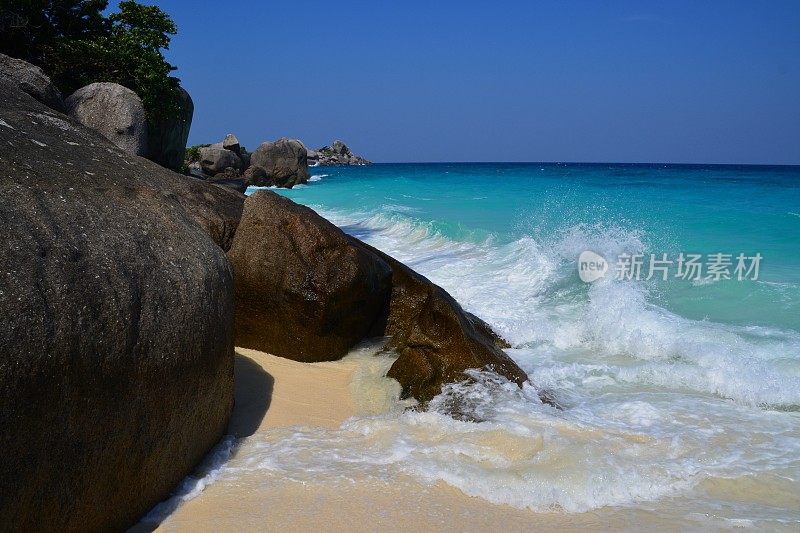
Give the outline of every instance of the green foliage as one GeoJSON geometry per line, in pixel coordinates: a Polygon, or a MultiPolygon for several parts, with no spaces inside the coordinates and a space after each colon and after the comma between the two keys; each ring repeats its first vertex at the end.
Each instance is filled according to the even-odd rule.
{"type": "Polygon", "coordinates": [[[131,0],[120,1],[119,12],[103,17],[102,11],[107,5],[106,0],[28,1],[14,1],[14,12],[30,21],[22,28],[10,33],[24,36],[23,43],[15,44],[7,40],[6,31],[0,39],[0,51],[30,60],[42,67],[66,95],[80,87],[96,81],[105,81],[118,83],[135,91],[142,100],[152,123],[176,116],[179,110],[180,98],[177,79],[169,75],[175,68],[166,61],[163,55],[177,29],[170,17],[157,6],[146,6],[131,0]]]}
{"type": "Polygon", "coordinates": [[[110,21],[101,13],[107,8],[108,0],[0,0],[0,52],[38,65],[47,70],[50,58],[48,52],[60,42],[75,39],[91,39],[107,33],[110,27],[110,21]]]}
{"type": "Polygon", "coordinates": [[[200,160],[200,149],[204,147],[210,146],[210,144],[201,144],[197,145],[194,145],[186,148],[185,155],[185,163],[192,163],[200,160]]]}

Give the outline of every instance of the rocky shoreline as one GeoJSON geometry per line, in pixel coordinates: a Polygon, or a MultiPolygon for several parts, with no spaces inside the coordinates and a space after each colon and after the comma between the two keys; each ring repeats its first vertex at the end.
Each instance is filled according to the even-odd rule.
{"type": "MultiPolygon", "coordinates": [[[[483,321],[465,312],[447,292],[393,258],[348,235],[310,209],[267,190],[247,197],[235,190],[243,179],[289,187],[308,179],[307,152],[301,142],[285,139],[262,144],[250,155],[233,136],[201,150],[200,171],[214,173],[202,180],[174,172],[144,158],[142,151],[113,136],[142,133],[122,128],[99,132],[85,125],[97,112],[65,114],[41,101],[48,91],[34,90],[11,74],[0,77],[0,209],[4,230],[0,260],[0,313],[7,319],[0,333],[0,428],[0,481],[0,514],[8,528],[18,530],[121,530],[135,523],[144,512],[166,497],[225,433],[233,403],[234,346],[242,346],[304,362],[337,360],[365,339],[388,339],[384,349],[399,355],[387,374],[400,383],[404,397],[417,399],[421,408],[448,383],[465,379],[467,368],[489,368],[518,385],[527,380],[525,373],[498,347],[505,345],[483,321]]],[[[121,100],[105,100],[112,88],[96,87],[68,100],[65,109],[78,110],[81,102],[93,101],[91,108],[115,108],[121,100]]]]}
{"type": "Polygon", "coordinates": [[[339,140],[335,140],[331,145],[322,147],[317,150],[308,150],[308,161],[315,166],[363,166],[372,164],[371,162],[360,156],[353,154],[349,147],[343,142],[339,140]]]}
{"type": "Polygon", "coordinates": [[[284,138],[269,142],[264,142],[252,153],[245,149],[234,134],[230,133],[221,141],[216,143],[192,147],[187,150],[187,156],[184,163],[188,174],[193,177],[229,187],[244,192],[248,186],[291,188],[299,184],[307,183],[310,178],[309,166],[361,166],[371,164],[369,161],[353,154],[343,142],[337,141],[319,150],[308,150],[300,140],[284,138]]]}

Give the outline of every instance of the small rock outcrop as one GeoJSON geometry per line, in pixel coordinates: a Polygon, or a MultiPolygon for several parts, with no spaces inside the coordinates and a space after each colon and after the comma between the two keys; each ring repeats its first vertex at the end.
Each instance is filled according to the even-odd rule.
{"type": "Polygon", "coordinates": [[[399,380],[405,397],[413,397],[424,403],[440,393],[443,385],[464,379],[464,371],[470,369],[490,369],[520,385],[527,380],[527,375],[500,347],[508,345],[485,322],[463,310],[456,300],[440,287],[392,257],[350,236],[351,243],[355,246],[369,251],[389,265],[392,270],[392,287],[390,299],[385,315],[373,328],[372,335],[390,337],[385,348],[400,355],[386,376],[399,380]]]}
{"type": "Polygon", "coordinates": [[[0,81],[0,217],[4,234],[0,242],[0,404],[0,504],[1,528],[16,531],[123,531],[172,491],[224,434],[233,403],[233,277],[222,248],[233,234],[244,196],[170,172],[152,162],[124,153],[94,131],[53,112],[12,85],[0,81]]]}
{"type": "Polygon", "coordinates": [[[148,125],[147,158],[166,168],[173,170],[179,170],[184,159],[186,145],[193,117],[194,105],[189,93],[179,86],[180,98],[177,114],[171,117],[148,125]]]}
{"type": "Polygon", "coordinates": [[[261,187],[268,186],[272,186],[274,183],[269,177],[263,168],[255,166],[250,166],[243,174],[245,182],[248,186],[252,185],[261,187]]]}
{"type": "Polygon", "coordinates": [[[353,154],[349,147],[340,140],[336,140],[329,146],[325,146],[316,150],[310,150],[308,153],[308,159],[311,164],[317,164],[321,166],[362,166],[371,164],[371,162],[357,155],[353,154]]]}
{"type": "Polygon", "coordinates": [[[119,84],[107,82],[98,82],[80,88],[67,98],[65,102],[67,114],[82,124],[97,131],[121,149],[128,153],[145,157],[148,155],[148,128],[145,109],[139,96],[133,91],[119,84]]]}
{"type": "Polygon", "coordinates": [[[232,169],[237,175],[242,169],[242,162],[240,157],[233,151],[220,146],[212,145],[200,149],[200,155],[199,164],[204,174],[212,177],[228,169],[232,169]]]}
{"type": "Polygon", "coordinates": [[[236,293],[236,345],[253,348],[298,361],[309,362],[339,359],[367,335],[388,302],[391,272],[386,263],[372,253],[352,245],[342,231],[310,209],[272,192],[261,190],[246,199],[243,215],[228,255],[234,270],[236,293]]]}
{"type": "Polygon", "coordinates": [[[264,170],[270,185],[275,185],[281,187],[291,188],[297,184],[306,183],[310,177],[307,161],[307,150],[301,141],[292,139],[282,138],[276,141],[262,143],[251,155],[251,166],[259,167],[264,170]]]}
{"type": "Polygon", "coordinates": [[[242,154],[241,153],[241,148],[240,143],[237,137],[234,134],[230,133],[226,135],[221,144],[224,149],[232,151],[238,155],[242,154]]]}
{"type": "Polygon", "coordinates": [[[0,53],[0,78],[16,86],[21,90],[55,111],[65,112],[64,102],[60,93],[47,75],[39,68],[25,61],[13,58],[0,53]]]}

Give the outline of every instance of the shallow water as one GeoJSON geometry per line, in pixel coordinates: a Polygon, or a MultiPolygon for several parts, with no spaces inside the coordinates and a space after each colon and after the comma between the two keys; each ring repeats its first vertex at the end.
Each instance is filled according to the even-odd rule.
{"type": "Polygon", "coordinates": [[[378,395],[380,407],[333,430],[299,428],[248,447],[245,465],[220,470],[225,477],[255,472],[311,484],[321,479],[381,480],[410,478],[428,486],[441,482],[487,501],[542,513],[642,512],[690,527],[791,527],[800,523],[800,220],[800,170],[795,168],[574,165],[379,165],[361,168],[315,168],[312,183],[281,194],[308,205],[346,231],[400,259],[445,288],[469,310],[487,320],[515,346],[507,352],[529,373],[532,383],[552,390],[564,411],[541,404],[532,386],[521,390],[488,373],[479,373],[476,384],[450,386],[426,413],[404,411],[373,388],[360,392],[365,401],[378,395]],[[759,280],[686,281],[681,279],[581,282],[577,272],[577,255],[588,249],[610,258],[619,254],[738,253],[763,255],[759,280]],[[481,423],[463,422],[447,416],[450,395],[463,399],[481,423]]]}

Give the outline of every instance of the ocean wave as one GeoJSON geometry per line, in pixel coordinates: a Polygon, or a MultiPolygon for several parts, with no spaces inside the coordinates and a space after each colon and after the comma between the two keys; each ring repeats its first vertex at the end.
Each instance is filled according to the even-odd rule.
{"type": "Polygon", "coordinates": [[[378,479],[389,483],[407,474],[429,485],[442,481],[470,495],[496,503],[543,512],[553,511],[582,512],[607,506],[624,506],[689,492],[702,481],[719,477],[737,477],[749,471],[796,465],[800,440],[793,433],[795,427],[783,420],[765,420],[761,414],[718,399],[705,400],[699,410],[697,399],[681,394],[608,394],[559,410],[542,404],[532,386],[521,388],[493,373],[474,371],[469,381],[449,385],[430,404],[428,412],[389,409],[382,414],[351,418],[338,429],[288,428],[247,446],[245,457],[218,475],[233,479],[247,472],[263,472],[301,483],[323,483],[327,480],[349,480],[378,479]],[[784,447],[756,446],[755,441],[783,438],[784,447]]]}
{"type": "Polygon", "coordinates": [[[672,496],[699,498],[705,485],[750,476],[783,476],[800,468],[800,435],[794,406],[800,405],[800,333],[775,328],[731,325],[687,319],[653,303],[647,283],[606,280],[588,286],[578,279],[574,260],[586,248],[605,255],[645,252],[649,246],[641,232],[607,224],[569,226],[548,238],[527,236],[507,243],[476,234],[459,241],[446,235],[435,221],[423,221],[404,211],[346,212],[316,208],[321,214],[352,234],[406,262],[452,293],[467,309],[483,317],[515,345],[508,352],[527,372],[531,381],[521,388],[490,371],[470,371],[470,380],[447,385],[424,412],[403,409],[398,383],[383,377],[389,361],[361,352],[368,364],[357,374],[352,386],[360,413],[336,429],[292,427],[275,430],[259,440],[247,440],[232,463],[212,468],[208,478],[187,486],[180,497],[191,497],[209,481],[262,473],[307,484],[375,479],[391,483],[405,475],[430,485],[441,482],[486,501],[542,512],[562,511],[578,513],[610,506],[631,506],[672,496]],[[542,404],[537,393],[542,388],[550,389],[563,409],[542,404]]]}
{"type": "Polygon", "coordinates": [[[578,279],[575,260],[582,250],[592,250],[606,257],[646,252],[648,246],[642,232],[604,224],[571,226],[545,240],[528,236],[503,244],[492,239],[454,240],[437,231],[435,223],[415,219],[411,213],[396,211],[345,213],[318,208],[322,214],[353,235],[400,259],[448,290],[468,310],[484,318],[517,348],[527,348],[514,354],[520,364],[539,378],[547,380],[541,357],[590,359],[593,363],[609,361],[608,379],[613,383],[628,382],[686,389],[721,396],[747,405],[781,407],[800,405],[800,333],[771,329],[769,335],[758,335],[766,329],[687,319],[651,302],[651,284],[604,280],[587,286],[578,279]]]}

